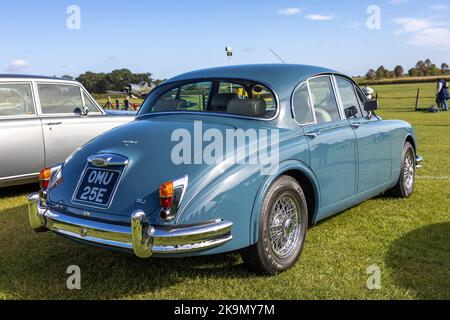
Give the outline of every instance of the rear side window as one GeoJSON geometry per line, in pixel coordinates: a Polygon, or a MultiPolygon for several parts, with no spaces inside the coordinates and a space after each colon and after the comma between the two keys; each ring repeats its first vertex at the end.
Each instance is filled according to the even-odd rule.
{"type": "Polygon", "coordinates": [[[207,105],[212,84],[211,82],[206,82],[202,83],[197,83],[186,85],[181,87],[179,98],[186,101],[187,103],[185,107],[187,110],[194,111],[204,111],[207,105]]]}
{"type": "Polygon", "coordinates": [[[201,82],[199,83],[188,84],[177,88],[174,88],[164,93],[156,102],[153,107],[153,112],[178,111],[205,111],[207,105],[212,84],[211,82],[201,82]]]}
{"type": "Polygon", "coordinates": [[[9,116],[20,116],[35,115],[35,111],[32,93],[31,86],[30,84],[22,83],[17,83],[15,84],[0,84],[0,117],[9,116]]]}
{"type": "Polygon", "coordinates": [[[221,82],[219,87],[219,91],[218,94],[236,94],[238,98],[243,99],[249,98],[248,97],[248,93],[244,86],[237,84],[226,82],[221,82]]]}
{"type": "Polygon", "coordinates": [[[304,83],[295,91],[293,99],[294,112],[296,120],[299,124],[307,124],[314,123],[315,121],[309,93],[307,83],[304,83]]]}
{"type": "Polygon", "coordinates": [[[275,111],[276,107],[276,104],[275,99],[273,95],[270,90],[269,90],[265,87],[261,85],[256,85],[252,87],[252,95],[253,99],[260,99],[264,100],[266,106],[266,110],[269,111],[275,111]]]}
{"type": "Polygon", "coordinates": [[[80,87],[74,85],[56,84],[38,84],[38,89],[40,102],[43,114],[72,114],[76,112],[76,109],[82,110],[83,106],[80,87]]]}
{"type": "Polygon", "coordinates": [[[237,79],[236,82],[215,79],[200,81],[196,81],[186,84],[169,84],[160,87],[153,91],[144,103],[140,110],[139,115],[147,113],[166,112],[206,112],[218,114],[243,116],[248,117],[269,119],[276,115],[277,107],[276,98],[272,91],[263,85],[250,81],[237,79]]]}
{"type": "Polygon", "coordinates": [[[340,120],[340,116],[338,107],[336,99],[334,93],[330,77],[326,76],[321,76],[323,77],[314,78],[309,81],[311,99],[314,107],[314,111],[317,122],[319,124],[340,120]]]}

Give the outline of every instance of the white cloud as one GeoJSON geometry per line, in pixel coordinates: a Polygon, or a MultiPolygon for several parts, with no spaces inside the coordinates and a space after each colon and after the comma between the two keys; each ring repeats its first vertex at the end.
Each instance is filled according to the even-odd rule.
{"type": "Polygon", "coordinates": [[[397,18],[393,22],[403,27],[395,32],[396,35],[408,35],[407,44],[423,47],[439,47],[445,49],[450,49],[450,42],[447,40],[450,39],[450,31],[447,27],[448,23],[432,22],[426,19],[421,19],[408,17],[406,18],[397,18]]]}
{"type": "Polygon", "coordinates": [[[320,21],[327,21],[332,20],[335,18],[331,15],[327,15],[315,14],[311,14],[304,17],[309,20],[320,21]]]}
{"type": "Polygon", "coordinates": [[[430,28],[435,26],[435,23],[429,21],[424,19],[420,19],[408,17],[404,18],[398,18],[394,19],[394,23],[395,23],[402,26],[402,29],[396,31],[397,36],[398,35],[406,33],[418,32],[418,31],[430,28]]]}
{"type": "Polygon", "coordinates": [[[432,10],[439,11],[450,9],[449,8],[447,5],[440,4],[442,5],[432,5],[428,7],[432,10]]]}
{"type": "Polygon", "coordinates": [[[361,26],[362,25],[360,21],[354,20],[356,21],[353,21],[345,25],[344,27],[350,29],[359,29],[361,26]]]}
{"type": "Polygon", "coordinates": [[[391,0],[390,3],[395,5],[405,3],[409,1],[410,0],[391,0]]]}
{"type": "Polygon", "coordinates": [[[413,35],[407,42],[409,44],[424,47],[440,47],[450,49],[450,43],[448,43],[448,39],[450,39],[450,30],[446,28],[428,28],[430,29],[425,29],[413,35]]]}
{"type": "Polygon", "coordinates": [[[289,8],[286,8],[278,10],[278,14],[280,15],[287,16],[295,15],[299,14],[302,10],[301,8],[293,7],[289,8]]]}
{"type": "Polygon", "coordinates": [[[8,72],[22,72],[30,68],[30,66],[29,62],[23,59],[19,59],[11,61],[7,68],[5,70],[8,72]]]}

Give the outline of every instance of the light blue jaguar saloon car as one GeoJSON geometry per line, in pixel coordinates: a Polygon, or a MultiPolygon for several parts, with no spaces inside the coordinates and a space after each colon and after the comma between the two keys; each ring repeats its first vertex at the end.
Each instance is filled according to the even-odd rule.
{"type": "Polygon", "coordinates": [[[275,64],[220,67],[187,73],[166,81],[151,92],[134,121],[99,136],[74,152],[65,162],[42,170],[40,174],[41,190],[29,196],[29,218],[32,228],[38,232],[50,231],[78,242],[130,252],[141,258],[197,256],[239,251],[245,264],[257,272],[274,274],[287,270],[295,264],[301,253],[308,228],[318,222],[382,193],[407,198],[413,194],[416,169],[422,165],[422,158],[416,155],[417,149],[416,135],[410,124],[397,120],[384,120],[376,115],[377,101],[369,101],[355,82],[345,75],[324,68],[302,65],[275,64]]]}

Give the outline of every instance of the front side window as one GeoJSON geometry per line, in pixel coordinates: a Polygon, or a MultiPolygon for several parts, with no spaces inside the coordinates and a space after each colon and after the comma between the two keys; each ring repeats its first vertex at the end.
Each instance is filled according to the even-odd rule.
{"type": "Polygon", "coordinates": [[[39,95],[42,111],[42,113],[47,114],[72,114],[76,112],[83,109],[83,105],[82,100],[80,87],[72,85],[58,84],[38,84],[38,89],[39,95]]]}
{"type": "Polygon", "coordinates": [[[340,116],[338,107],[336,99],[334,93],[330,77],[328,76],[323,76],[309,80],[310,92],[312,103],[313,103],[315,116],[318,124],[326,123],[334,121],[340,120],[340,116]]]}
{"type": "Polygon", "coordinates": [[[299,124],[305,124],[314,123],[315,121],[309,93],[307,83],[304,83],[295,91],[293,99],[294,112],[296,120],[299,124]]]}
{"type": "Polygon", "coordinates": [[[87,108],[89,112],[99,112],[98,108],[97,107],[87,95],[84,91],[83,93],[84,103],[87,108]]]}
{"type": "Polygon", "coordinates": [[[146,113],[169,112],[204,112],[262,118],[272,118],[276,113],[277,108],[275,96],[269,89],[262,85],[248,81],[240,80],[233,82],[221,80],[208,80],[199,82],[185,83],[180,85],[174,84],[169,84],[160,87],[151,94],[146,100],[139,113],[141,115],[146,113]]]}
{"type": "Polygon", "coordinates": [[[367,97],[364,94],[360,88],[355,86],[355,90],[357,94],[358,100],[360,103],[361,108],[363,116],[366,117],[368,116],[368,111],[367,113],[364,109],[364,105],[367,101],[367,97]]]}
{"type": "Polygon", "coordinates": [[[337,85],[342,102],[344,111],[347,118],[353,118],[362,116],[360,108],[360,104],[356,95],[355,90],[353,83],[344,78],[337,77],[336,80],[337,85]]]}
{"type": "Polygon", "coordinates": [[[21,83],[23,84],[15,83],[17,84],[0,84],[0,117],[9,116],[21,116],[34,115],[35,111],[31,87],[30,84],[21,83]]]}

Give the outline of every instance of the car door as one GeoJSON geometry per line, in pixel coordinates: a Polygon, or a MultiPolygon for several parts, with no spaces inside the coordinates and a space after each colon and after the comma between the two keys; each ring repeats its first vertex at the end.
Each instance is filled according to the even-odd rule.
{"type": "Polygon", "coordinates": [[[44,166],[44,149],[41,122],[37,115],[35,105],[31,82],[0,82],[0,185],[4,185],[13,180],[20,180],[30,178],[35,178],[40,169],[44,166]]]}
{"type": "Polygon", "coordinates": [[[72,152],[93,138],[113,127],[112,120],[108,119],[89,99],[80,86],[75,84],[54,82],[55,83],[37,83],[36,86],[39,98],[39,103],[43,128],[44,142],[46,155],[45,162],[47,166],[64,161],[72,152]],[[82,111],[86,107],[90,109],[87,115],[82,115],[82,111]]]}
{"type": "Polygon", "coordinates": [[[363,104],[365,97],[354,82],[347,78],[336,76],[335,79],[339,97],[344,111],[356,106],[357,115],[349,116],[348,120],[354,131],[357,139],[358,153],[358,194],[362,194],[378,188],[387,183],[389,183],[392,177],[392,149],[390,135],[390,128],[384,126],[383,122],[374,116],[368,119],[367,114],[364,110],[363,104]]]}
{"type": "Polygon", "coordinates": [[[343,116],[337,101],[331,76],[326,75],[309,79],[306,83],[306,87],[300,87],[303,91],[307,89],[309,104],[308,110],[312,113],[303,120],[305,134],[308,138],[310,151],[310,166],[314,172],[319,183],[320,193],[320,219],[333,212],[332,206],[340,203],[354,196],[356,192],[356,144],[354,132],[349,123],[343,116]]]}

